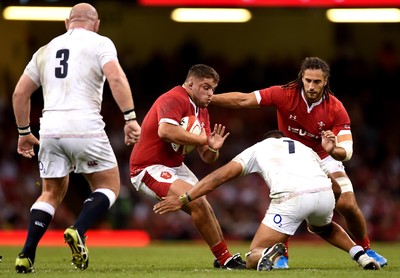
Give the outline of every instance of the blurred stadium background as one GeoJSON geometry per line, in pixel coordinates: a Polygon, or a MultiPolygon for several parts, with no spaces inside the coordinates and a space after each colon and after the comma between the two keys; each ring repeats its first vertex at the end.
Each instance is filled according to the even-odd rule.
{"type": "MultiPolygon", "coordinates": [[[[215,68],[222,78],[216,93],[233,90],[246,92],[288,82],[296,77],[302,60],[307,56],[319,56],[331,64],[331,89],[343,102],[351,117],[354,142],[353,158],[344,164],[353,183],[358,202],[365,215],[371,241],[396,241],[400,239],[400,118],[399,114],[400,100],[399,82],[400,78],[400,23],[331,23],[325,17],[327,6],[300,6],[248,7],[254,17],[247,23],[177,23],[169,19],[173,6],[143,6],[137,1],[120,0],[116,1],[88,1],[97,8],[101,19],[100,34],[110,37],[114,42],[132,88],[138,117],[140,122],[156,98],[171,87],[182,83],[190,66],[196,63],[205,63],[215,68]]],[[[0,147],[0,230],[7,231],[26,229],[29,208],[40,193],[40,182],[36,159],[23,159],[16,154],[17,134],[11,103],[11,97],[15,84],[34,51],[65,30],[64,22],[10,21],[0,17],[0,147]]],[[[160,216],[151,212],[154,202],[136,192],[130,184],[128,163],[131,149],[123,144],[123,118],[113,100],[107,86],[105,86],[103,113],[108,133],[120,164],[122,188],[120,197],[107,216],[97,225],[96,229],[135,230],[146,230],[152,239],[196,239],[200,237],[187,216],[182,212],[160,216]]],[[[208,197],[228,239],[251,239],[269,203],[267,188],[257,176],[248,176],[236,180],[219,188],[208,197]]],[[[205,165],[194,151],[185,161],[199,178],[225,163],[244,148],[260,140],[265,131],[276,127],[275,109],[245,110],[241,111],[210,107],[211,122],[225,124],[231,134],[222,150],[220,160],[212,165],[205,165]]],[[[59,207],[50,229],[63,229],[72,224],[88,191],[88,186],[80,176],[71,174],[70,189],[63,204],[59,207]]],[[[0,11],[10,5],[54,5],[71,6],[82,1],[38,1],[0,1],[0,11]]],[[[42,98],[39,92],[33,96],[31,125],[36,135],[42,107],[42,98]]],[[[295,237],[303,239],[309,237],[304,226],[295,237]]],[[[394,4],[386,6],[400,7],[400,1],[390,1],[394,4]]],[[[346,1],[316,1],[329,3],[346,1]]]]}

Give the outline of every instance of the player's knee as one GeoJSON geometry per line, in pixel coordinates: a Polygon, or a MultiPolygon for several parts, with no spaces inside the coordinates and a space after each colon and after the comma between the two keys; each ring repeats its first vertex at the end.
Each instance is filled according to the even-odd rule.
{"type": "Polygon", "coordinates": [[[266,248],[256,247],[245,254],[246,264],[246,268],[251,269],[255,269],[257,268],[257,264],[262,254],[262,251],[266,248]]]}
{"type": "Polygon", "coordinates": [[[214,214],[213,210],[211,206],[208,202],[205,197],[201,197],[189,203],[190,204],[189,206],[192,216],[195,214],[196,215],[199,217],[209,217],[211,213],[212,215],[214,214]]]}
{"type": "Polygon", "coordinates": [[[359,210],[358,205],[355,198],[354,193],[350,192],[345,192],[347,193],[342,193],[339,200],[336,205],[336,210],[340,212],[341,214],[345,216],[347,215],[351,215],[355,212],[359,210]]]}
{"type": "Polygon", "coordinates": [[[200,198],[195,199],[197,200],[191,202],[191,205],[192,203],[194,209],[203,211],[205,210],[209,210],[211,206],[210,205],[204,196],[200,198]]]}
{"type": "Polygon", "coordinates": [[[56,208],[60,205],[63,200],[65,196],[66,191],[64,190],[52,190],[50,191],[43,191],[41,194],[41,195],[40,199],[45,201],[51,204],[56,208]]]}
{"type": "Polygon", "coordinates": [[[349,178],[347,177],[337,177],[336,180],[340,186],[342,191],[342,192],[338,201],[336,205],[336,209],[343,214],[350,213],[353,211],[357,210],[358,206],[355,197],[352,184],[349,178]]]}
{"type": "Polygon", "coordinates": [[[307,226],[309,231],[310,232],[317,235],[322,237],[323,238],[328,237],[331,233],[333,229],[333,226],[331,222],[330,224],[322,226],[317,226],[309,225],[307,226]]]}

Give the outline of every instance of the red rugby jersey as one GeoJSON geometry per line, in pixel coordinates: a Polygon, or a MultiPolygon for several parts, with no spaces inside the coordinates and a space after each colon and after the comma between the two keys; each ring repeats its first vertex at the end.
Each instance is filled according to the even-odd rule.
{"type": "Polygon", "coordinates": [[[176,86],[169,91],[161,95],[152,106],[146,115],[141,125],[141,135],[139,140],[135,145],[132,151],[130,159],[130,175],[133,176],[142,169],[150,165],[159,164],[171,167],[176,167],[181,165],[184,159],[184,155],[178,153],[173,150],[171,144],[158,137],[158,126],[160,122],[168,122],[178,124],[184,116],[195,115],[199,120],[201,124],[205,128],[207,136],[211,135],[208,108],[200,108],[196,106],[189,96],[186,90],[181,86],[176,86]]]}
{"type": "Polygon", "coordinates": [[[278,128],[288,137],[299,141],[311,148],[323,159],[328,156],[321,144],[321,132],[324,130],[331,130],[337,135],[340,130],[350,130],[350,119],[346,110],[341,102],[334,96],[330,94],[329,99],[324,97],[318,102],[309,107],[303,96],[299,89],[285,88],[281,86],[274,86],[254,92],[259,92],[261,99],[259,103],[260,107],[271,106],[276,106],[277,112],[278,128]]]}

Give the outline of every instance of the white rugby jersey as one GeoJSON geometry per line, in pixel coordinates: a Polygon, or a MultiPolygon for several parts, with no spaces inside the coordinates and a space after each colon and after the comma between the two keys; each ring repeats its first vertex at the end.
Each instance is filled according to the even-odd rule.
{"type": "Polygon", "coordinates": [[[268,138],[246,149],[235,157],[233,160],[241,164],[243,168],[242,175],[253,173],[258,173],[265,181],[270,189],[270,198],[275,199],[310,192],[316,192],[331,186],[331,182],[327,175],[328,171],[322,165],[319,156],[310,148],[299,142],[284,136],[283,138],[268,138]]]}
{"type": "Polygon", "coordinates": [[[86,134],[92,135],[104,133],[104,123],[100,114],[105,77],[101,68],[109,61],[118,59],[116,49],[112,41],[108,38],[82,28],[74,28],[55,38],[36,52],[24,71],[37,85],[42,86],[44,102],[43,116],[40,120],[40,134],[52,137],[62,135],[72,136],[86,134]]]}

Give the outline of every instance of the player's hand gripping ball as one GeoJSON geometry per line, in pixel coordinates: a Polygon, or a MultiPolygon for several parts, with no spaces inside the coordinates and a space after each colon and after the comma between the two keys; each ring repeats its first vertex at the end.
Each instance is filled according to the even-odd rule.
{"type": "MultiPolygon", "coordinates": [[[[201,135],[202,128],[200,123],[198,119],[193,115],[189,115],[191,116],[186,116],[181,119],[180,126],[187,131],[197,135],[201,135]]],[[[194,150],[196,146],[197,145],[181,145],[173,143],[171,143],[172,147],[175,152],[178,152],[183,154],[187,154],[194,150]]]]}

